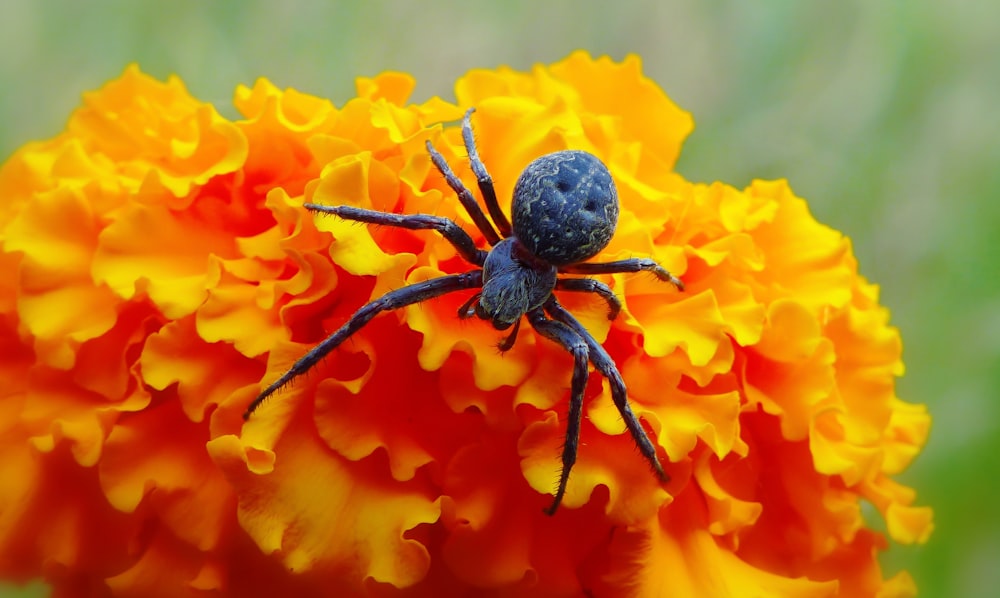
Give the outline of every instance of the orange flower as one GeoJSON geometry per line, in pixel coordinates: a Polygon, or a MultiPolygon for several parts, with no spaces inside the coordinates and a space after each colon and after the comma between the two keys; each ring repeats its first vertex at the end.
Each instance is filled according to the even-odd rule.
{"type": "Polygon", "coordinates": [[[358,81],[358,96],[342,107],[261,81],[235,94],[243,119],[232,123],[188,95],[180,81],[157,82],[133,69],[86,99],[61,136],[20,149],[0,171],[0,451],[0,576],[17,581],[41,576],[61,595],[181,595],[212,591],[228,595],[439,595],[902,596],[916,592],[906,572],[884,580],[876,558],[887,539],[865,526],[860,500],[870,501],[885,518],[889,539],[923,543],[933,527],[929,508],[913,506],[914,492],[892,480],[920,451],[930,426],[926,410],[895,397],[902,345],[873,286],[860,277],[847,238],[815,221],[784,181],[756,181],[746,190],[687,182],[671,170],[693,121],[642,74],[636,57],[619,64],[580,53],[525,74],[507,69],[473,71],[457,82],[457,102],[407,103],[414,81],[398,73],[358,81]],[[470,293],[456,293],[378,316],[313,370],[264,404],[246,424],[240,414],[261,389],[368,301],[407,284],[472,269],[439,234],[313,217],[304,202],[450,217],[486,245],[426,155],[430,139],[470,188],[475,188],[455,121],[473,105],[478,145],[505,207],[521,169],[540,154],[570,148],[589,150],[610,166],[622,201],[617,234],[597,260],[648,255],[685,280],[686,294],[641,273],[599,276],[624,303],[621,316],[609,323],[604,302],[587,294],[562,294],[561,299],[605,347],[623,372],[632,405],[660,449],[670,482],[660,483],[636,450],[600,376],[590,376],[578,459],[558,513],[547,516],[558,471],[573,359],[525,326],[512,351],[497,352],[498,333],[483,322],[455,317],[470,293]]]}

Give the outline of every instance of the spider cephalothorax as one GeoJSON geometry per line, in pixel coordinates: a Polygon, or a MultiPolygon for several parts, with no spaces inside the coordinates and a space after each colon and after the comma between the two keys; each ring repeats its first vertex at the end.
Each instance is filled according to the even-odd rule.
{"type": "Polygon", "coordinates": [[[513,347],[521,321],[525,318],[538,333],[562,346],[574,359],[566,437],[562,455],[562,468],[553,503],[545,512],[553,514],[561,503],[577,453],[582,415],[583,396],[591,365],[608,379],[613,400],[638,448],[660,479],[666,479],[655,448],[628,403],[624,382],[613,360],[591,334],[561,305],[552,291],[558,290],[596,293],[609,304],[608,319],[616,318],[622,305],[609,287],[596,279],[576,277],[561,278],[559,274],[598,274],[647,271],[683,290],[683,283],[649,258],[634,258],[602,263],[584,262],[605,248],[614,234],[618,216],[617,192],[609,170],[598,158],[586,152],[567,150],[542,156],[529,164],[516,182],[511,208],[513,224],[500,209],[492,181],[476,150],[470,119],[474,109],[466,111],[462,127],[464,143],[490,218],[428,140],[427,146],[431,159],[491,247],[489,251],[477,248],[472,238],[451,219],[425,214],[400,215],[347,206],[305,205],[306,209],[355,221],[415,230],[435,229],[469,262],[480,268],[463,273],[443,276],[392,291],[360,308],[345,324],[297,361],[288,371],[261,392],[243,414],[246,420],[269,395],[306,371],[382,311],[392,310],[455,291],[479,289],[458,311],[459,318],[477,317],[489,321],[498,330],[512,329],[498,347],[505,351],[513,347]]]}

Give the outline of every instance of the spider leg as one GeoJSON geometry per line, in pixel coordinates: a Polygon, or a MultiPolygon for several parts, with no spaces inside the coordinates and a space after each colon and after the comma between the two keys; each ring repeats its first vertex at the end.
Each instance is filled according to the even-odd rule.
{"type": "Polygon", "coordinates": [[[466,211],[491,246],[495,245],[502,239],[496,231],[471,193],[454,173],[442,155],[434,147],[428,139],[426,146],[434,165],[443,176],[451,189],[455,192],[466,211]]]}
{"type": "Polygon", "coordinates": [[[582,417],[584,392],[589,375],[588,368],[589,353],[587,344],[580,334],[564,323],[546,318],[541,307],[527,313],[530,324],[534,329],[547,338],[559,344],[573,356],[574,362],[569,409],[565,441],[562,453],[562,466],[558,486],[552,505],[544,511],[549,515],[553,515],[563,499],[571,470],[577,457],[582,417]]]}
{"type": "Polygon", "coordinates": [[[642,455],[648,460],[659,478],[664,481],[668,479],[657,456],[655,447],[632,410],[627,399],[627,393],[623,378],[613,360],[601,345],[553,296],[548,299],[542,308],[555,320],[565,324],[585,341],[589,351],[590,360],[598,371],[608,379],[613,401],[624,421],[642,455]]]}
{"type": "Polygon", "coordinates": [[[560,272],[580,274],[593,274],[626,273],[645,271],[653,272],[661,280],[670,282],[683,292],[685,288],[683,282],[650,258],[630,258],[628,259],[599,263],[591,263],[585,262],[558,267],[560,272]]]}
{"type": "Polygon", "coordinates": [[[613,320],[618,316],[621,310],[622,306],[620,301],[606,284],[596,280],[587,278],[574,278],[570,279],[557,279],[555,289],[579,292],[592,292],[601,296],[608,304],[609,308],[608,319],[613,320]]]}
{"type": "Polygon", "coordinates": [[[474,306],[479,300],[481,296],[481,293],[476,293],[458,308],[457,314],[460,319],[467,319],[472,317],[476,314],[474,306]]]}
{"type": "Polygon", "coordinates": [[[521,321],[519,318],[513,325],[513,329],[497,346],[500,352],[505,352],[510,350],[515,344],[521,321]]]}
{"type": "Polygon", "coordinates": [[[501,235],[508,238],[511,234],[512,228],[509,220],[500,208],[492,179],[480,157],[476,146],[471,124],[471,114],[475,112],[475,108],[469,108],[464,115],[462,129],[463,139],[468,155],[471,168],[476,176],[478,185],[483,197],[490,215],[501,235]]]}
{"type": "Polygon", "coordinates": [[[366,324],[379,313],[396,309],[459,290],[482,287],[482,270],[474,270],[468,272],[440,277],[413,284],[387,293],[357,310],[344,325],[310,350],[277,380],[264,389],[248,407],[243,416],[246,421],[261,403],[276,391],[310,369],[319,361],[366,324]]]}
{"type": "Polygon", "coordinates": [[[450,219],[426,214],[396,214],[342,205],[331,206],[309,203],[305,203],[304,207],[314,212],[336,215],[342,219],[414,230],[436,230],[455,247],[462,257],[471,263],[480,266],[484,263],[487,252],[476,247],[474,241],[463,229],[450,219]]]}

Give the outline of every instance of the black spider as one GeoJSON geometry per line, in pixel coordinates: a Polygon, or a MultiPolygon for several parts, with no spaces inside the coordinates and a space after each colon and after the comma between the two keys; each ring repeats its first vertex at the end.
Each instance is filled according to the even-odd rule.
{"type": "Polygon", "coordinates": [[[345,324],[297,361],[290,369],[258,395],[243,414],[246,420],[267,397],[308,370],[382,311],[392,310],[456,291],[481,288],[457,310],[460,318],[478,317],[490,321],[497,330],[513,329],[499,345],[501,352],[513,347],[523,315],[537,332],[565,348],[575,359],[561,473],[553,503],[545,512],[554,514],[564,495],[570,471],[577,457],[584,392],[588,377],[588,361],[608,379],[614,402],[637,446],[662,481],[667,479],[655,448],[628,403],[624,380],[610,356],[585,328],[556,300],[553,290],[597,293],[609,304],[608,319],[616,319],[622,305],[606,284],[590,278],[559,278],[559,273],[594,274],[647,271],[683,290],[683,283],[651,259],[635,258],[603,263],[583,263],[608,245],[616,228],[619,208],[616,189],[609,170],[598,158],[584,151],[560,151],[540,157],[527,166],[516,183],[512,201],[512,224],[500,209],[492,180],[477,153],[470,120],[473,108],[464,113],[462,132],[465,146],[492,223],[471,194],[428,140],[430,157],[492,248],[488,251],[476,247],[470,235],[450,219],[426,214],[400,215],[347,206],[329,206],[305,203],[307,209],[349,220],[414,230],[435,229],[456,248],[463,258],[479,268],[463,273],[443,276],[392,291],[360,308],[345,324]]]}

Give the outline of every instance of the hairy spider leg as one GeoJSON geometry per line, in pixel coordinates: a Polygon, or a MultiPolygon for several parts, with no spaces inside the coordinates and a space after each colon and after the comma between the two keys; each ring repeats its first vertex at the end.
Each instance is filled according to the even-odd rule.
{"type": "MultiPolygon", "coordinates": [[[[457,309],[457,314],[460,319],[468,319],[476,315],[475,305],[480,299],[483,293],[475,293],[457,309]]],[[[511,349],[515,343],[521,322],[521,318],[514,322],[512,331],[497,345],[498,350],[503,353],[511,349]]]]}
{"type": "Polygon", "coordinates": [[[330,352],[359,330],[379,313],[396,309],[453,292],[482,286],[482,270],[473,270],[468,272],[440,277],[413,284],[390,292],[358,309],[344,325],[310,350],[277,380],[260,393],[248,407],[243,416],[246,421],[259,405],[274,392],[295,378],[305,373],[330,352]]]}
{"type": "Polygon", "coordinates": [[[476,315],[475,308],[474,307],[481,297],[482,293],[474,293],[466,302],[462,304],[457,311],[458,317],[461,319],[468,319],[476,315]]]}
{"type": "Polygon", "coordinates": [[[591,292],[600,295],[609,305],[608,320],[614,320],[619,315],[622,305],[620,301],[606,284],[597,280],[586,278],[572,278],[568,279],[557,279],[555,289],[576,292],[591,292]]]}
{"type": "Polygon", "coordinates": [[[626,388],[622,377],[612,358],[574,316],[559,304],[556,298],[552,295],[543,306],[544,310],[555,320],[565,324],[584,340],[589,351],[590,361],[598,371],[608,379],[613,401],[641,453],[650,463],[658,477],[664,482],[668,479],[657,456],[655,447],[629,405],[626,388]]]}
{"type": "Polygon", "coordinates": [[[502,353],[510,350],[514,345],[516,341],[522,319],[519,318],[518,320],[514,322],[513,327],[510,333],[497,345],[497,349],[502,353]]]}
{"type": "Polygon", "coordinates": [[[652,272],[661,280],[670,282],[679,290],[683,291],[685,287],[682,281],[673,275],[653,260],[649,258],[630,258],[616,261],[597,263],[586,262],[561,266],[558,271],[566,273],[589,274],[628,273],[646,271],[652,272]]]}
{"type": "Polygon", "coordinates": [[[500,207],[495,190],[493,181],[478,153],[471,125],[471,116],[476,108],[469,108],[463,117],[462,130],[463,139],[467,152],[471,168],[477,179],[478,186],[482,194],[488,211],[500,234],[505,238],[511,236],[512,230],[511,223],[500,207]]]}
{"type": "Polygon", "coordinates": [[[431,142],[427,139],[426,146],[431,158],[432,162],[445,179],[450,188],[455,192],[466,211],[476,226],[482,233],[491,246],[496,245],[501,238],[471,193],[454,173],[444,158],[433,146],[431,142]]]}
{"type": "Polygon", "coordinates": [[[342,205],[332,206],[310,203],[305,203],[304,207],[314,212],[336,215],[342,219],[414,230],[436,230],[455,247],[464,259],[477,266],[482,266],[488,253],[476,247],[472,238],[458,225],[450,219],[426,214],[395,214],[342,205]]]}
{"type": "Polygon", "coordinates": [[[544,511],[549,515],[553,515],[563,499],[571,470],[577,458],[581,427],[584,393],[589,375],[588,366],[589,355],[588,344],[580,334],[564,323],[546,318],[541,307],[527,313],[530,324],[537,332],[560,345],[574,357],[574,365],[571,386],[571,394],[565,439],[562,454],[562,465],[558,485],[552,505],[544,511]]]}

